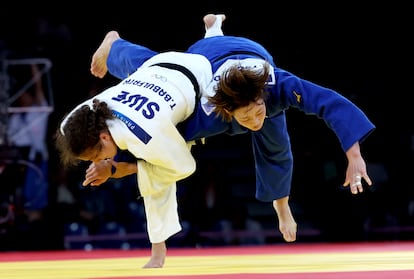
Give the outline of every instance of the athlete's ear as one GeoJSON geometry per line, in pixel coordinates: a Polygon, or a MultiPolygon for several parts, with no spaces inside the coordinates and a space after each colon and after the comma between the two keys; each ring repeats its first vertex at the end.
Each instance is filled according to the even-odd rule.
{"type": "Polygon", "coordinates": [[[112,138],[109,132],[108,131],[104,131],[100,133],[100,139],[104,141],[107,141],[112,139],[112,138]]]}

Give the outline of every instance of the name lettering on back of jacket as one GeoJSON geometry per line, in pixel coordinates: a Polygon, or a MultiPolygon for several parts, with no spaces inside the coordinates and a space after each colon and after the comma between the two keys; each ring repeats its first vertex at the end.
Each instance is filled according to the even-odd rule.
{"type": "Polygon", "coordinates": [[[159,86],[154,84],[155,83],[151,83],[144,81],[132,79],[127,79],[123,81],[123,84],[132,85],[133,85],[147,89],[155,93],[159,96],[163,98],[169,105],[172,110],[176,105],[175,101],[174,100],[170,94],[165,90],[159,86]]]}

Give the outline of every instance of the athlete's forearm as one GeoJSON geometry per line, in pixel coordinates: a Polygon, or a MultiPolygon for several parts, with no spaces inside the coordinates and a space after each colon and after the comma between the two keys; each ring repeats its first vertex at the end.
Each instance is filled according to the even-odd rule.
{"type": "Polygon", "coordinates": [[[94,186],[98,186],[106,182],[110,178],[121,178],[125,176],[137,173],[137,166],[136,162],[117,162],[111,159],[106,159],[108,160],[103,160],[96,164],[92,162],[86,171],[85,178],[82,184],[85,186],[89,185],[94,186]]]}
{"type": "Polygon", "coordinates": [[[112,168],[111,166],[113,172],[111,176],[111,178],[120,178],[129,175],[138,173],[137,172],[137,166],[136,162],[132,163],[126,162],[119,162],[113,161],[112,164],[112,168]]]}

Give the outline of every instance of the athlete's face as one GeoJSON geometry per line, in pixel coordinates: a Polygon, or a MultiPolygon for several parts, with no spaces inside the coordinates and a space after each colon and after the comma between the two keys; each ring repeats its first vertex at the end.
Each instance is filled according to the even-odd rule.
{"type": "Polygon", "coordinates": [[[256,131],[261,129],[263,125],[264,121],[266,117],[266,107],[263,98],[260,98],[254,102],[252,102],[247,106],[241,107],[233,111],[233,116],[240,125],[245,127],[252,131],[256,131]]]}
{"type": "Polygon", "coordinates": [[[103,131],[100,135],[100,140],[96,146],[87,150],[80,156],[79,157],[80,160],[86,161],[90,161],[96,163],[100,162],[100,161],[105,159],[112,158],[116,155],[117,151],[117,147],[113,140],[112,136],[108,133],[103,131]]]}

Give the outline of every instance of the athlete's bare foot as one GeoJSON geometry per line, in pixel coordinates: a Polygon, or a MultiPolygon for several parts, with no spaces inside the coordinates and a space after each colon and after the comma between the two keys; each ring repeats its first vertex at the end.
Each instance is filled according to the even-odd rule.
{"type": "Polygon", "coordinates": [[[92,74],[93,75],[100,78],[103,78],[107,72],[108,71],[106,62],[113,42],[120,38],[118,32],[114,31],[109,31],[100,45],[93,55],[92,58],[90,70],[92,74]]]}
{"type": "Polygon", "coordinates": [[[290,212],[285,215],[281,214],[278,215],[279,221],[279,229],[283,237],[286,242],[292,242],[296,241],[297,227],[297,225],[291,213],[290,212]]]}
{"type": "Polygon", "coordinates": [[[290,207],[288,203],[288,197],[286,197],[273,201],[273,205],[276,211],[278,217],[279,223],[279,229],[283,237],[286,242],[292,242],[296,241],[297,228],[297,224],[295,221],[290,209],[290,207]]]}
{"type": "Polygon", "coordinates": [[[164,264],[166,256],[166,252],[167,250],[165,242],[160,242],[162,243],[154,243],[152,244],[151,255],[149,262],[144,265],[143,268],[162,268],[164,264]]]}
{"type": "Polygon", "coordinates": [[[203,20],[205,24],[206,29],[207,29],[211,28],[216,21],[217,17],[220,16],[221,16],[221,21],[223,21],[227,18],[226,17],[224,14],[216,14],[218,15],[212,14],[208,14],[204,16],[203,20]]]}

